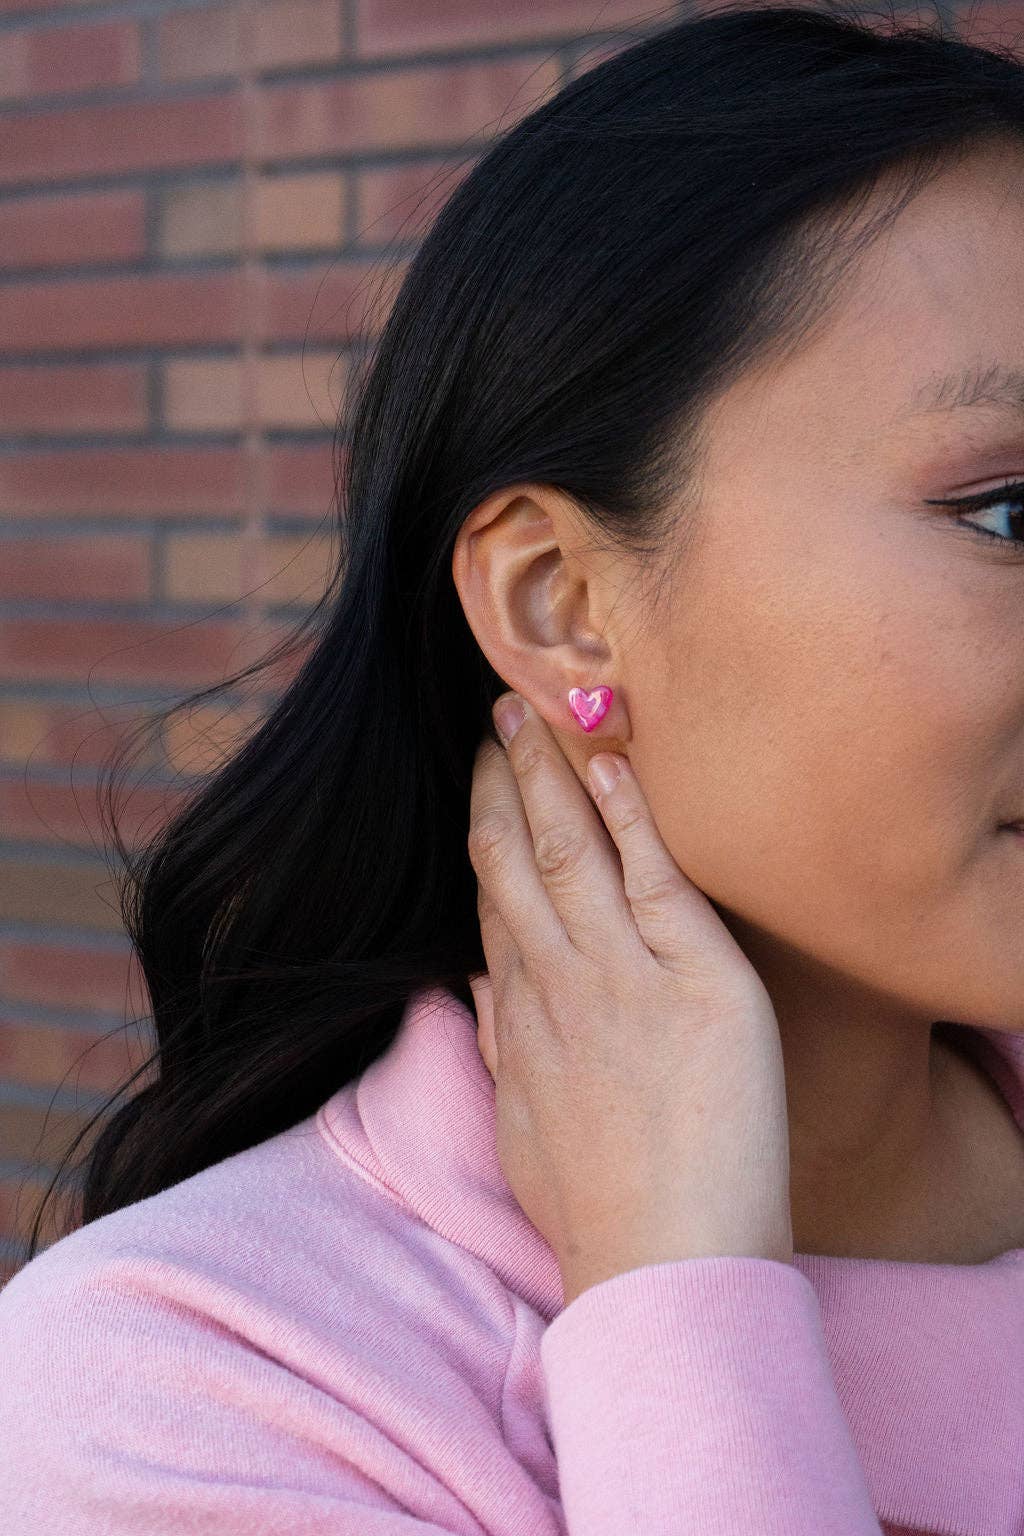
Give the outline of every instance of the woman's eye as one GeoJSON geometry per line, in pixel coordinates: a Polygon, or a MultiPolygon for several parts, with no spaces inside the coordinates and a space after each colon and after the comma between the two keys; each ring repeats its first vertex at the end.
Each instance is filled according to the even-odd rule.
{"type": "Polygon", "coordinates": [[[961,512],[956,521],[982,537],[999,541],[1006,544],[1024,544],[1024,480],[1004,485],[982,495],[955,499],[931,500],[929,504],[960,508],[961,512]],[[1001,532],[981,526],[972,519],[984,516],[999,527],[1009,528],[1010,532],[1001,532]]]}

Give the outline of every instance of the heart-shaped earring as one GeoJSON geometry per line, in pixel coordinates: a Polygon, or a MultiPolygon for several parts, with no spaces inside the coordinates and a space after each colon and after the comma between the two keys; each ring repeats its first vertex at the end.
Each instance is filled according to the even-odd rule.
{"type": "Polygon", "coordinates": [[[607,712],[613,697],[613,691],[609,686],[600,685],[589,691],[577,686],[570,689],[568,695],[569,706],[585,732],[591,732],[607,712]]]}

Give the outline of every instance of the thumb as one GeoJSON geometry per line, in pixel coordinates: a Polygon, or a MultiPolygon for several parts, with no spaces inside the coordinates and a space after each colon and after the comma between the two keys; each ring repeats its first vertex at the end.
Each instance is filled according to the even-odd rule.
{"type": "Polygon", "coordinates": [[[493,990],[490,978],[486,971],[467,977],[474,1000],[477,1022],[477,1038],[478,1048],[492,1079],[496,1081],[497,1059],[494,1025],[493,990]]]}

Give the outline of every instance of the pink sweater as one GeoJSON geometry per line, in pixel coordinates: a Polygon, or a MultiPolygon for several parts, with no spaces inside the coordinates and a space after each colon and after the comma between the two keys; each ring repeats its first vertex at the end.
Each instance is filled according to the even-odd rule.
{"type": "MultiPolygon", "coordinates": [[[[877,1536],[906,1528],[962,1536],[1024,1536],[1024,1249],[972,1266],[797,1255],[794,1265],[748,1257],[698,1258],[637,1268],[590,1288],[564,1307],[555,1256],[517,1206],[501,1173],[494,1141],[494,1086],[477,1049],[473,1017],[450,992],[418,993],[390,1050],[305,1121],[158,1194],[70,1233],[22,1268],[0,1294],[0,1532],[8,1536],[557,1536],[877,1536]]],[[[1024,1036],[971,1028],[964,1035],[1024,1126],[1024,1036]]]]}

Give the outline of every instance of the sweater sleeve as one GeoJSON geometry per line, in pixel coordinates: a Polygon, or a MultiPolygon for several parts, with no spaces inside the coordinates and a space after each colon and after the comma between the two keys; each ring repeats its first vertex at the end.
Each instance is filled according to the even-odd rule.
{"type": "Polygon", "coordinates": [[[418,1463],[414,1447],[398,1443],[372,1417],[353,1408],[340,1385],[290,1367],[202,1310],[189,1296],[190,1276],[138,1258],[95,1263],[75,1274],[64,1273],[45,1251],[11,1279],[0,1295],[0,1527],[5,1536],[265,1536],[481,1536],[482,1527],[456,1495],[418,1463]]]}
{"type": "Polygon", "coordinates": [[[831,1376],[816,1292],[801,1271],[783,1262],[746,1256],[717,1256],[651,1265],[621,1273],[582,1292],[548,1325],[539,1346],[564,1513],[569,1536],[695,1536],[881,1536],[865,1476],[831,1376]]]}
{"type": "Polygon", "coordinates": [[[753,1536],[882,1536],[834,1388],[813,1287],[791,1266],[753,1258],[712,1258],[649,1266],[619,1275],[582,1293],[540,1332],[540,1354],[557,1475],[557,1502],[521,1519],[519,1472],[486,1456],[473,1434],[474,1390],[460,1398],[454,1378],[439,1389],[460,1408],[444,1414],[424,1370],[443,1371],[447,1352],[441,1332],[424,1356],[387,1300],[370,1312],[345,1291],[329,1356],[311,1344],[299,1313],[267,1302],[263,1274],[229,1276],[175,1256],[94,1250],[88,1227],[37,1257],[0,1291],[0,1526],[8,1536],[266,1536],[550,1536],[753,1536]],[[487,1480],[508,1496],[494,1524],[473,1512],[465,1495],[487,1480]]]}

